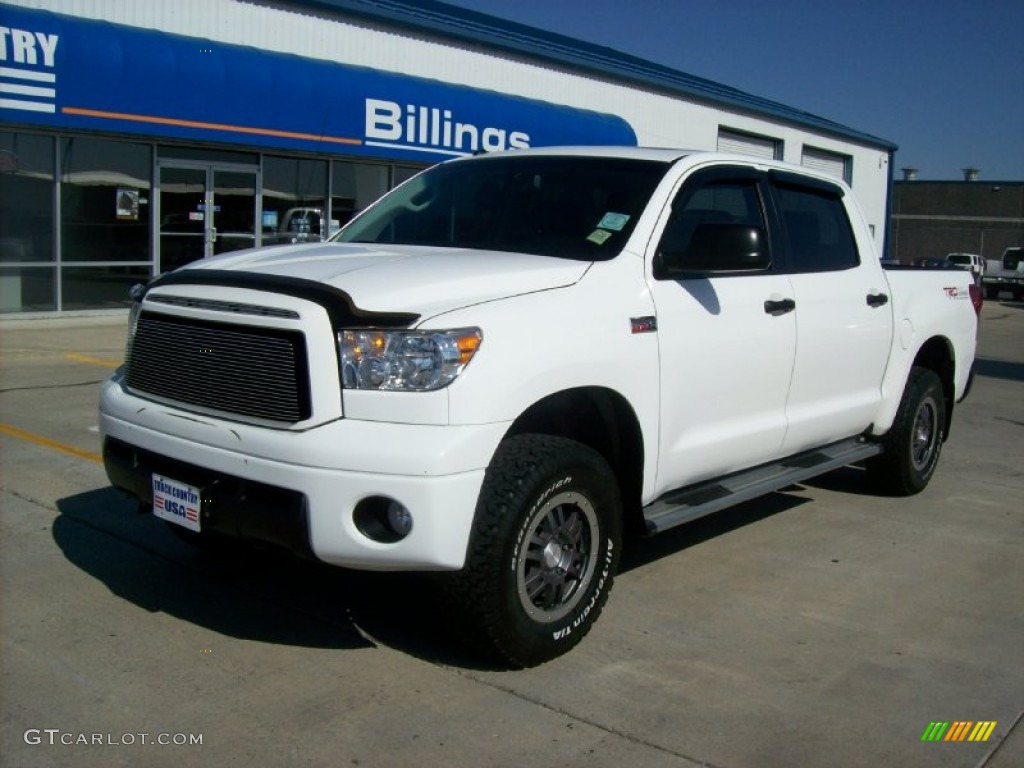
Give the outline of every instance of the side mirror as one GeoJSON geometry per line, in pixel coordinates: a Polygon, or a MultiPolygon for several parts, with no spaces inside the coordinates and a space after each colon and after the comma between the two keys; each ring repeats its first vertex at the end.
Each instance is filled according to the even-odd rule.
{"type": "Polygon", "coordinates": [[[679,279],[683,278],[768,270],[771,264],[766,232],[763,228],[749,225],[721,222],[703,222],[698,224],[683,251],[663,251],[657,254],[655,277],[679,279]]]}

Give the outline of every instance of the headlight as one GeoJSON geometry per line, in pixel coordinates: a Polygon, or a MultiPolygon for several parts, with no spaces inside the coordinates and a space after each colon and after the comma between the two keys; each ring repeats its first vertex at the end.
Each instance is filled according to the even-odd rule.
{"type": "Polygon", "coordinates": [[[139,315],[141,311],[141,306],[145,293],[145,287],[141,284],[136,284],[128,291],[132,301],[129,313],[125,354],[126,362],[130,358],[133,342],[137,327],[139,315]]]}
{"type": "Polygon", "coordinates": [[[452,382],[471,360],[482,341],[482,333],[478,328],[435,331],[342,330],[338,335],[342,384],[345,389],[404,391],[428,391],[443,388],[452,382]]]}

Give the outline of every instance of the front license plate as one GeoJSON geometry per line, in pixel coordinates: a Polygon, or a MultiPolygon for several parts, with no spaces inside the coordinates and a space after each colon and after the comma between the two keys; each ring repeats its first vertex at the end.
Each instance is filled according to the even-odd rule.
{"type": "Polygon", "coordinates": [[[200,532],[200,515],[201,494],[198,488],[154,473],[152,477],[153,513],[158,517],[196,532],[200,532]]]}

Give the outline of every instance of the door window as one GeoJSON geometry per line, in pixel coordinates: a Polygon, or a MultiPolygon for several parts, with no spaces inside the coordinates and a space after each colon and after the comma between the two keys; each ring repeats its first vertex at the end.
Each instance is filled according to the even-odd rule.
{"type": "MultiPolygon", "coordinates": [[[[751,179],[714,181],[695,187],[691,184],[686,186],[673,205],[670,217],[663,232],[658,249],[658,254],[685,254],[688,250],[698,226],[706,224],[732,224],[763,228],[764,224],[758,181],[751,179]]],[[[661,278],[660,270],[656,268],[655,276],[661,278]]]]}
{"type": "Polygon", "coordinates": [[[776,188],[776,196],[788,241],[792,269],[796,272],[818,272],[846,270],[858,266],[859,260],[857,248],[842,199],[838,193],[833,194],[828,191],[780,184],[776,188]]]}

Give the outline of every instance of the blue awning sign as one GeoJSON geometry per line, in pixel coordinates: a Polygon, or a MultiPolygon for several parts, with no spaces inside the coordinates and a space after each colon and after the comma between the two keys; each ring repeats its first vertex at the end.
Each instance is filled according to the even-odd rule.
{"type": "Polygon", "coordinates": [[[560,144],[637,144],[635,132],[622,117],[438,81],[40,11],[4,6],[0,29],[0,120],[62,129],[124,133],[141,136],[432,162],[475,152],[560,144]]]}

